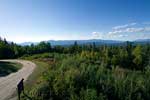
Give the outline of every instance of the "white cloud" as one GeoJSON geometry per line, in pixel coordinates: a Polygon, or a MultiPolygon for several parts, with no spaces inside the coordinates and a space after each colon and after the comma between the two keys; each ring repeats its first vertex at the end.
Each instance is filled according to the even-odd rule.
{"type": "Polygon", "coordinates": [[[92,36],[95,37],[99,37],[99,32],[92,32],[92,36]]]}
{"type": "Polygon", "coordinates": [[[125,35],[122,34],[118,35],[118,37],[127,37],[129,35],[125,35]]]}
{"type": "Polygon", "coordinates": [[[93,38],[97,39],[98,38],[103,38],[103,33],[97,32],[93,32],[91,33],[93,38]]]}
{"type": "Polygon", "coordinates": [[[142,37],[144,39],[150,39],[150,34],[143,34],[142,37]]]}
{"type": "Polygon", "coordinates": [[[145,30],[149,32],[150,32],[150,27],[146,27],[145,30]]]}
{"type": "Polygon", "coordinates": [[[143,22],[143,24],[148,25],[150,25],[150,22],[143,22]]]}
{"type": "Polygon", "coordinates": [[[129,36],[125,34],[116,34],[114,35],[110,35],[107,37],[112,38],[119,38],[117,39],[121,38],[124,38],[129,36]]]}
{"type": "Polygon", "coordinates": [[[108,35],[120,33],[122,33],[126,30],[117,30],[109,32],[108,31],[108,35]]]}
{"type": "Polygon", "coordinates": [[[92,32],[92,36],[95,38],[110,39],[121,39],[119,40],[124,39],[131,39],[146,38],[150,38],[150,26],[146,25],[146,26],[141,25],[141,27],[135,26],[137,23],[131,23],[129,24],[124,25],[120,26],[117,26],[112,28],[112,31],[104,33],[96,32],[92,32]]]}
{"type": "Polygon", "coordinates": [[[116,30],[121,29],[122,29],[132,26],[136,25],[138,23],[129,23],[131,24],[127,24],[118,26],[113,27],[112,29],[116,30]]]}
{"type": "Polygon", "coordinates": [[[128,28],[117,30],[113,30],[115,31],[108,32],[108,35],[112,35],[122,33],[128,33],[141,32],[150,32],[150,27],[142,27],[144,28],[141,27],[139,28],[128,28]]]}
{"type": "Polygon", "coordinates": [[[139,28],[128,28],[127,27],[126,32],[150,32],[150,27],[143,27],[139,28]]]}
{"type": "Polygon", "coordinates": [[[142,32],[147,31],[143,28],[127,28],[123,31],[128,32],[142,32]]]}
{"type": "MultiPolygon", "coordinates": [[[[127,34],[111,34],[111,35],[107,33],[106,34],[98,32],[92,32],[92,37],[95,39],[109,39],[113,38],[111,39],[116,38],[123,38],[129,36],[127,34]]],[[[119,31],[116,31],[116,33],[118,32],[119,33],[119,31]]],[[[114,31],[114,33],[115,33],[115,32],[114,31]]]]}

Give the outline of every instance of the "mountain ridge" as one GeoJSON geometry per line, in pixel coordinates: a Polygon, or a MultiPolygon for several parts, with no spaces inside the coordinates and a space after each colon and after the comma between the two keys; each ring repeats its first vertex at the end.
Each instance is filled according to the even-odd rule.
{"type": "MultiPolygon", "coordinates": [[[[96,43],[97,45],[108,44],[118,44],[123,43],[128,41],[113,40],[109,40],[97,39],[90,39],[89,40],[48,40],[43,42],[47,42],[51,43],[52,46],[59,45],[70,45],[74,44],[75,41],[79,44],[81,45],[84,44],[89,44],[96,43]]],[[[138,40],[130,41],[128,42],[139,43],[150,43],[150,39],[136,39],[138,40]]],[[[20,43],[18,44],[24,46],[34,44],[35,45],[41,42],[22,42],[24,43],[20,43]]]]}

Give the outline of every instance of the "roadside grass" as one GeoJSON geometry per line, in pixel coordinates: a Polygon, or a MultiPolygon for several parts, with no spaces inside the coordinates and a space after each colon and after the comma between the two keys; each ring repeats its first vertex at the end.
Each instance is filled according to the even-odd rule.
{"type": "MultiPolygon", "coordinates": [[[[43,80],[42,76],[48,69],[49,71],[49,67],[53,64],[55,63],[55,59],[59,58],[60,60],[60,55],[56,53],[42,53],[42,54],[26,55],[25,55],[18,59],[22,59],[31,61],[35,63],[36,65],[36,67],[33,72],[28,78],[25,82],[24,84],[25,88],[24,89],[25,95],[22,94],[21,96],[21,100],[32,100],[32,98],[29,93],[31,90],[32,89],[33,89],[35,85],[40,84],[43,80]]],[[[61,55],[62,59],[65,55],[61,55]]]]}
{"type": "Polygon", "coordinates": [[[32,60],[32,63],[33,61],[36,65],[36,67],[33,72],[28,78],[25,82],[24,85],[24,91],[25,89],[24,93],[25,91],[24,95],[21,95],[22,100],[26,100],[29,99],[30,100],[32,97],[31,98],[29,94],[28,94],[30,91],[35,85],[36,84],[38,84],[41,80],[42,82],[41,78],[42,74],[46,71],[47,71],[48,67],[50,66],[47,62],[36,60],[32,60]]]}
{"type": "Polygon", "coordinates": [[[34,62],[36,65],[36,67],[33,72],[28,78],[25,82],[25,91],[28,92],[36,83],[37,85],[40,80],[42,75],[45,71],[47,71],[51,64],[51,63],[55,62],[53,60],[53,54],[49,53],[43,53],[41,54],[27,55],[22,56],[20,59],[28,60],[34,62]]]}
{"type": "MultiPolygon", "coordinates": [[[[32,100],[32,96],[31,98],[28,93],[29,93],[32,88],[32,86],[33,88],[35,84],[39,84],[38,83],[41,79],[42,74],[47,70],[50,65],[48,63],[38,59],[31,59],[29,58],[31,57],[28,57],[24,60],[29,60],[35,63],[36,65],[36,66],[33,72],[24,83],[24,92],[26,93],[22,94],[21,95],[21,100],[32,100]]],[[[11,97],[12,98],[18,99],[17,98],[17,91],[15,92],[14,93],[11,97]]]]}
{"type": "Polygon", "coordinates": [[[18,71],[22,66],[22,64],[18,63],[6,62],[0,61],[0,77],[6,76],[10,74],[18,71]]]}
{"type": "Polygon", "coordinates": [[[32,60],[36,65],[36,67],[33,72],[28,78],[25,83],[25,90],[27,90],[27,91],[31,89],[31,87],[32,87],[37,83],[39,83],[37,82],[41,80],[39,80],[41,75],[47,70],[50,65],[45,62],[40,61],[36,60],[32,60]]]}

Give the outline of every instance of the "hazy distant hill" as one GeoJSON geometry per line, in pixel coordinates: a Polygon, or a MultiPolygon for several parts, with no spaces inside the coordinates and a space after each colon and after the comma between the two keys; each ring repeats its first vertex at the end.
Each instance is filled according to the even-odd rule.
{"type": "Polygon", "coordinates": [[[134,43],[135,44],[143,44],[150,43],[150,39],[137,39],[139,40],[135,40],[134,43]]]}
{"type": "MultiPolygon", "coordinates": [[[[75,41],[77,41],[77,42],[79,45],[84,44],[92,44],[94,41],[96,45],[106,44],[110,44],[123,43],[123,41],[108,40],[107,40],[93,39],[89,40],[50,40],[44,42],[50,42],[52,46],[53,45],[70,45],[74,44],[75,41]]],[[[39,44],[36,42],[37,43],[33,42],[26,42],[19,44],[24,46],[27,45],[31,45],[32,43],[35,44],[39,44]]]]}
{"type": "Polygon", "coordinates": [[[19,43],[19,45],[25,46],[33,44],[35,45],[39,43],[37,42],[22,42],[24,43],[19,43]]]}
{"type": "MultiPolygon", "coordinates": [[[[80,45],[85,44],[92,44],[93,42],[97,45],[101,45],[108,44],[106,45],[115,44],[121,44],[126,42],[124,41],[111,40],[107,40],[95,39],[91,39],[89,40],[49,40],[44,42],[50,42],[52,46],[57,45],[61,45],[66,46],[74,44],[75,41],[78,41],[76,42],[80,45]]],[[[140,39],[138,40],[132,41],[130,42],[134,42],[136,44],[150,43],[150,39],[140,39]]],[[[24,46],[27,45],[31,45],[33,43],[34,44],[38,44],[38,42],[26,42],[19,44],[24,46]]]]}
{"type": "Polygon", "coordinates": [[[110,44],[114,43],[112,44],[117,43],[121,43],[121,41],[109,40],[104,40],[96,39],[92,39],[90,40],[61,40],[57,41],[51,40],[47,41],[51,43],[51,45],[70,45],[74,44],[75,41],[79,44],[92,44],[94,42],[96,42],[94,43],[99,45],[102,44],[110,44]]]}
{"type": "Polygon", "coordinates": [[[137,39],[139,40],[135,40],[135,42],[150,42],[150,39],[137,39]]]}

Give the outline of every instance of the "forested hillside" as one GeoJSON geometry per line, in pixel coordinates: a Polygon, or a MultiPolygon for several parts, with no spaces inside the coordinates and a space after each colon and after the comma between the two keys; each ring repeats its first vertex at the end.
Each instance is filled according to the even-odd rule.
{"type": "Polygon", "coordinates": [[[34,100],[94,100],[150,100],[150,44],[134,45],[127,41],[125,45],[114,45],[108,46],[104,45],[98,46],[94,43],[91,45],[78,45],[77,41],[73,45],[65,47],[61,46],[53,46],[52,48],[50,43],[41,42],[37,45],[25,46],[20,46],[13,43],[9,43],[4,39],[0,39],[0,59],[16,58],[20,57],[26,59],[24,58],[37,59],[49,59],[53,63],[49,63],[49,69],[44,72],[39,78],[38,82],[28,91],[28,95],[34,100]]]}
{"type": "Polygon", "coordinates": [[[12,42],[11,43],[6,41],[6,39],[4,39],[0,38],[0,59],[7,59],[22,57],[20,56],[27,55],[37,54],[40,53],[49,52],[51,51],[51,47],[50,43],[41,42],[37,45],[30,44],[32,45],[28,46],[21,46],[16,44],[12,42]]]}

